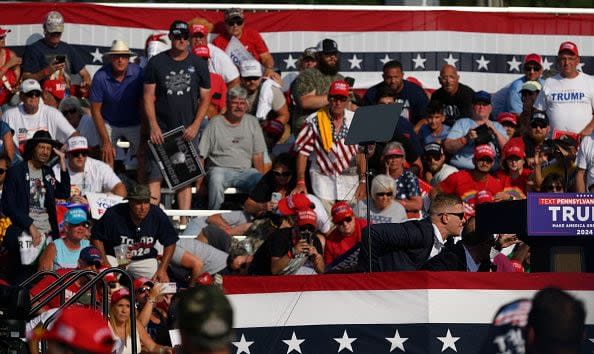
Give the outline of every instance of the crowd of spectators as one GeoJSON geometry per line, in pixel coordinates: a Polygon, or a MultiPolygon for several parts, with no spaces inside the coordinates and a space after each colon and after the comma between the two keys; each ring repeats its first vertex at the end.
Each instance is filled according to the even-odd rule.
{"type": "Polygon", "coordinates": [[[304,50],[297,75],[284,83],[263,38],[247,25],[244,13],[236,8],[225,10],[224,29],[211,43],[213,24],[202,18],[172,21],[168,34],[152,34],[147,40],[145,53],[133,53],[124,41],[114,38],[106,63],[91,77],[77,51],[61,39],[65,24],[60,12],[50,11],[43,21],[43,39],[26,46],[22,59],[5,46],[11,29],[0,28],[1,119],[0,124],[0,181],[2,216],[11,222],[2,240],[3,277],[16,284],[37,271],[118,266],[142,282],[112,293],[110,327],[123,346],[129,348],[130,291],[136,291],[143,308],[155,307],[142,317],[137,344],[149,351],[163,352],[170,343],[157,340],[158,324],[168,320],[160,284],[174,280],[186,285],[206,274],[237,275],[307,274],[348,271],[454,270],[471,271],[529,271],[529,248],[514,235],[478,235],[473,217],[477,204],[524,199],[528,192],[594,192],[594,80],[578,70],[579,50],[573,42],[563,42],[559,47],[556,71],[544,71],[540,55],[527,53],[522,64],[524,74],[496,95],[462,84],[456,66],[443,65],[438,76],[441,87],[432,93],[407,78],[397,59],[384,63],[382,81],[368,89],[362,99],[354,92],[349,79],[341,75],[339,43],[329,37],[304,50]],[[196,204],[213,211],[226,207],[225,190],[231,186],[247,197],[240,210],[191,219],[183,215],[179,221],[191,239],[181,239],[170,218],[159,208],[164,181],[159,164],[147,144],[164,145],[164,134],[181,126],[184,138],[198,153],[206,174],[176,191],[176,209],[189,210],[196,204]],[[368,151],[345,142],[356,110],[363,105],[401,103],[403,108],[391,140],[371,146],[368,151]],[[91,220],[89,196],[100,192],[128,200],[107,209],[99,220],[91,220]],[[239,45],[241,62],[232,61],[225,49],[239,45]],[[67,213],[59,212],[58,205],[66,205],[67,213]]]}

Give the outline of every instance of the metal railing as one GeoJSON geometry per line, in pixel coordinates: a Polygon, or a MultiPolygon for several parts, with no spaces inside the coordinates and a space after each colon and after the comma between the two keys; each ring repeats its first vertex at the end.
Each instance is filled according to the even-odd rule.
{"type": "MultiPolygon", "coordinates": [[[[108,301],[109,295],[108,291],[109,287],[104,278],[108,273],[116,273],[124,276],[130,285],[130,298],[131,308],[130,315],[131,337],[132,342],[131,345],[132,354],[138,354],[137,340],[135,304],[135,294],[132,288],[133,281],[131,276],[125,270],[118,268],[108,268],[98,274],[89,270],[76,270],[59,277],[55,272],[47,271],[37,273],[21,283],[21,286],[27,286],[32,284],[47,275],[56,277],[56,281],[47,288],[33,298],[39,302],[30,310],[30,315],[35,313],[49,302],[56,296],[60,295],[60,309],[48,317],[43,324],[43,329],[47,329],[49,325],[53,322],[61,310],[73,304],[90,290],[91,292],[91,307],[96,308],[97,304],[96,291],[96,286],[98,282],[102,281],[102,291],[101,306],[103,315],[106,319],[109,311],[109,305],[108,301]],[[86,277],[88,281],[69,299],[65,302],[65,290],[82,277],[86,277]]],[[[46,341],[41,341],[41,354],[47,353],[47,345],[46,341]]]]}

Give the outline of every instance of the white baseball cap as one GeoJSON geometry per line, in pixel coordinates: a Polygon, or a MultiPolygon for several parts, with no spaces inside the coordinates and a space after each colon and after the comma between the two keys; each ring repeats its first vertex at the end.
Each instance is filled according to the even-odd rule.
{"type": "Polygon", "coordinates": [[[67,152],[72,152],[82,150],[88,150],[88,145],[87,140],[85,137],[81,136],[76,136],[69,139],[68,140],[68,148],[67,152]]]}
{"type": "Polygon", "coordinates": [[[37,90],[41,92],[42,90],[40,85],[39,82],[33,79],[25,79],[21,84],[21,91],[22,93],[26,93],[37,90]]]}
{"type": "Polygon", "coordinates": [[[258,61],[254,60],[246,60],[241,62],[240,67],[240,73],[242,77],[261,77],[262,75],[262,69],[261,65],[258,61]]]}

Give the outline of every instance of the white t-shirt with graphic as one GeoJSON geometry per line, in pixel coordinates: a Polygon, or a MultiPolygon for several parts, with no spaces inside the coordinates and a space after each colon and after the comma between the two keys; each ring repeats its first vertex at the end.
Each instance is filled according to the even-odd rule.
{"type": "Polygon", "coordinates": [[[27,114],[24,110],[23,104],[19,104],[17,107],[7,110],[1,119],[8,124],[14,131],[13,139],[17,146],[25,143],[29,139],[39,130],[43,130],[48,131],[53,139],[63,143],[76,131],[59,110],[40,102],[38,110],[35,114],[27,114]]]}
{"type": "MultiPolygon", "coordinates": [[[[71,196],[84,196],[87,192],[98,193],[108,193],[121,181],[112,169],[108,165],[101,161],[88,157],[87,156],[85,164],[84,172],[73,172],[69,167],[69,172],[71,183],[71,196]]],[[[60,166],[56,165],[54,168],[54,174],[56,175],[56,179],[60,180],[60,166]]]]}
{"type": "Polygon", "coordinates": [[[49,234],[51,230],[51,226],[49,220],[49,215],[46,207],[45,206],[45,200],[47,193],[47,191],[43,182],[43,174],[41,169],[36,169],[29,164],[29,171],[28,178],[30,191],[29,196],[29,215],[33,220],[33,225],[42,233],[49,234]]]}
{"type": "Polygon", "coordinates": [[[594,110],[594,79],[590,76],[580,72],[577,77],[570,79],[562,77],[558,74],[546,80],[544,84],[543,89],[539,94],[534,105],[535,108],[541,111],[545,111],[550,121],[551,133],[555,130],[566,131],[578,133],[592,120],[592,114],[594,110]]]}

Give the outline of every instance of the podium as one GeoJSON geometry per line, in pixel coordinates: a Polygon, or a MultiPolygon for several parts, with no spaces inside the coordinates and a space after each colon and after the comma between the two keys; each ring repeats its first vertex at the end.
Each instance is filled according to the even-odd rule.
{"type": "MultiPolygon", "coordinates": [[[[556,194],[556,195],[537,193],[529,196],[529,200],[509,201],[479,204],[476,208],[477,231],[483,233],[515,233],[524,242],[530,246],[531,272],[585,272],[594,273],[594,235],[589,234],[594,228],[587,226],[594,222],[562,220],[563,209],[564,201],[573,201],[579,203],[584,196],[571,193],[556,194]],[[554,209],[549,215],[549,207],[554,209]],[[551,219],[554,212],[555,221],[551,219]]],[[[582,219],[586,212],[582,210],[582,219]]],[[[573,219],[577,220],[577,212],[573,219]]]]}

